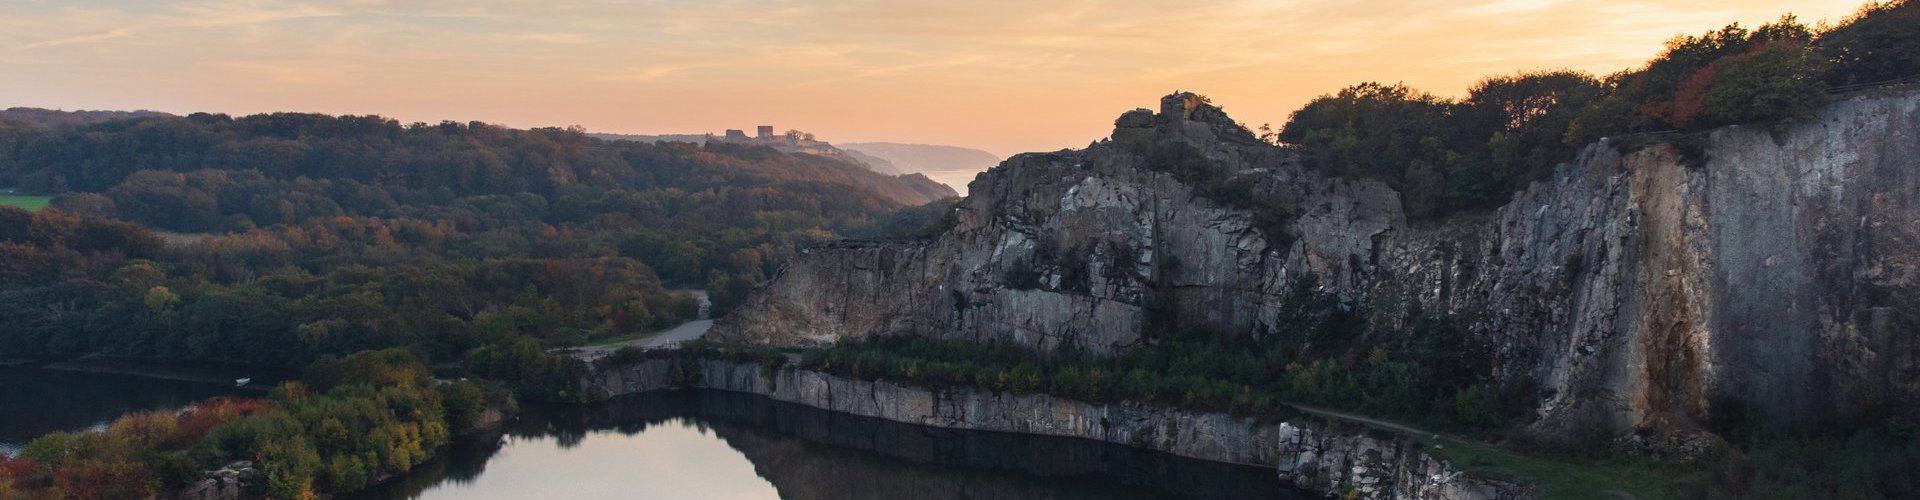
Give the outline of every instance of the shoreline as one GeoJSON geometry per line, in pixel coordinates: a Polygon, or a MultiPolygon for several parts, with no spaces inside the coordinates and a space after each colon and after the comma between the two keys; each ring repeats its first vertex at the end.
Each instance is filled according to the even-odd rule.
{"type": "Polygon", "coordinates": [[[1267,468],[1296,488],[1328,495],[1356,494],[1359,498],[1420,498],[1487,499],[1528,498],[1538,494],[1529,487],[1508,481],[1471,475],[1425,449],[1417,440],[1361,425],[1347,425],[1310,415],[1269,420],[1127,402],[1096,404],[1042,394],[997,393],[971,388],[932,389],[884,381],[868,381],[792,367],[764,368],[757,362],[693,356],[652,358],[618,366],[595,364],[582,384],[595,400],[681,388],[706,389],[751,394],[831,412],[936,428],[1085,439],[1156,451],[1186,458],[1267,468]]]}
{"type": "MultiPolygon", "coordinates": [[[[927,475],[894,476],[895,469],[864,469],[859,465],[834,465],[832,477],[858,480],[858,484],[823,483],[822,471],[796,461],[795,450],[827,446],[831,455],[859,454],[861,464],[905,466],[940,470],[933,482],[959,488],[978,473],[1009,474],[1017,479],[1056,482],[1075,478],[1157,492],[1156,498],[1268,498],[1276,488],[1288,492],[1277,497],[1292,500],[1319,498],[1318,494],[1287,487],[1267,469],[1183,458],[1155,451],[1086,440],[1005,433],[932,428],[827,411],[746,393],[701,389],[680,389],[621,396],[597,403],[535,403],[523,408],[522,416],[509,426],[509,435],[537,438],[618,433],[697,422],[756,465],[766,466],[764,478],[797,499],[885,498],[871,494],[867,480],[901,485],[884,491],[908,491],[907,484],[926,485],[927,475]],[[767,447],[773,441],[800,445],[767,447]]],[[[361,500],[399,500],[412,491],[449,488],[429,465],[423,475],[373,494],[346,497],[361,500]]],[[[498,448],[452,459],[476,468],[498,452],[498,448]]],[[[1003,498],[985,493],[981,498],[1003,498]]]]}
{"type": "Polygon", "coordinates": [[[187,361],[108,357],[83,357],[74,359],[47,361],[37,361],[25,360],[10,366],[27,367],[66,372],[114,375],[229,386],[237,390],[266,393],[286,375],[279,370],[255,367],[250,371],[262,373],[258,375],[243,373],[244,367],[219,365],[212,363],[187,361]],[[244,386],[235,385],[236,379],[243,377],[255,379],[244,386]]]}

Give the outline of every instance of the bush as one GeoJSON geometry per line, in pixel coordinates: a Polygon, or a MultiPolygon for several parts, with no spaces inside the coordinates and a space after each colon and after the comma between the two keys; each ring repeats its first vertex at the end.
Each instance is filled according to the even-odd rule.
{"type": "Polygon", "coordinates": [[[344,493],[362,488],[374,477],[401,474],[421,464],[450,439],[453,430],[472,425],[491,399],[482,388],[467,381],[439,384],[424,376],[426,366],[402,350],[359,352],[340,361],[348,376],[324,394],[315,394],[304,384],[290,381],[274,391],[273,408],[216,426],[200,446],[207,454],[223,461],[256,460],[266,475],[267,495],[271,498],[313,498],[322,493],[344,493]]]}
{"type": "Polygon", "coordinates": [[[1606,97],[1584,111],[1566,136],[1569,144],[1579,144],[1616,134],[1671,130],[1695,131],[1732,124],[1766,122],[1801,117],[1825,100],[1825,85],[1820,79],[1822,64],[1811,48],[1814,37],[1812,30],[1789,15],[1752,31],[1735,24],[1698,36],[1686,36],[1670,41],[1665,52],[1640,69],[1610,76],[1605,83],[1606,97]]]}
{"type": "Polygon", "coordinates": [[[1499,397],[1496,389],[1486,384],[1476,384],[1455,394],[1453,407],[1456,417],[1462,423],[1472,426],[1486,428],[1499,424],[1503,419],[1499,397]]]}
{"type": "Polygon", "coordinates": [[[1411,164],[1431,159],[1423,144],[1424,140],[1442,135],[1448,104],[1444,100],[1401,84],[1387,85],[1370,82],[1342,89],[1335,94],[1318,98],[1292,114],[1278,136],[1281,141],[1301,147],[1309,163],[1332,175],[1382,178],[1397,181],[1411,164]]]}
{"type": "Polygon", "coordinates": [[[620,347],[604,358],[606,362],[615,366],[632,364],[647,359],[648,355],[646,350],[633,345],[628,345],[620,347]]]}
{"type": "Polygon", "coordinates": [[[270,410],[259,401],[216,398],[191,405],[179,412],[150,411],[127,414],[108,425],[104,431],[56,432],[32,440],[14,457],[0,456],[0,498],[145,498],[185,486],[200,478],[200,467],[189,450],[208,436],[208,429],[270,410]]]}
{"type": "Polygon", "coordinates": [[[586,373],[586,363],[567,355],[549,352],[532,339],[520,338],[475,348],[466,357],[469,370],[489,379],[505,382],[524,397],[546,401],[581,401],[586,396],[580,389],[580,383],[586,373]]]}
{"type": "Polygon", "coordinates": [[[1876,83],[1920,75],[1920,2],[1909,0],[1896,0],[1870,4],[1839,26],[1822,34],[1816,44],[1819,54],[1827,67],[1823,79],[1827,85],[1836,86],[1876,83]]]}
{"type": "MultiPolygon", "coordinates": [[[[1400,191],[1407,215],[1418,218],[1503,205],[1514,191],[1545,177],[1577,148],[1603,137],[1634,133],[1676,131],[1695,132],[1728,125],[1769,123],[1804,117],[1827,101],[1830,86],[1876,83],[1920,75],[1920,1],[1897,0],[1869,5],[1837,27],[1818,34],[1790,15],[1752,30],[1735,24],[1699,35],[1674,38],[1664,52],[1641,67],[1611,75],[1603,81],[1572,71],[1536,72],[1481,81],[1461,101],[1450,101],[1398,84],[1363,83],[1316,99],[1292,114],[1274,138],[1297,149],[1308,166],[1332,176],[1381,179],[1400,191]]],[[[1157,152],[1156,163],[1177,173],[1204,170],[1172,153],[1157,152]]]]}
{"type": "Polygon", "coordinates": [[[1920,478],[1912,474],[1912,465],[1920,462],[1920,430],[1910,421],[1897,418],[1869,418],[1801,429],[1774,427],[1742,435],[1733,443],[1742,453],[1722,455],[1712,467],[1717,470],[1710,489],[1753,498],[1913,498],[1920,493],[1920,478]]]}
{"type": "Polygon", "coordinates": [[[1329,175],[1378,178],[1401,190],[1409,216],[1424,217],[1503,204],[1508,194],[1531,181],[1542,178],[1572,153],[1561,139],[1579,111],[1597,98],[1601,88],[1592,77],[1573,71],[1544,71],[1483,80],[1460,102],[1449,101],[1401,85],[1361,84],[1315,100],[1292,115],[1277,137],[1297,148],[1310,166],[1329,175]]]}

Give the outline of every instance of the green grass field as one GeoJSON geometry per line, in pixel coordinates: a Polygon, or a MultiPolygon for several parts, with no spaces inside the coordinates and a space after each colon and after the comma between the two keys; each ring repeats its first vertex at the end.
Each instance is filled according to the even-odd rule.
{"type": "Polygon", "coordinates": [[[1431,437],[1415,436],[1417,440],[1466,471],[1488,477],[1515,479],[1538,487],[1544,499],[1608,499],[1629,498],[1641,500],[1660,500],[1674,497],[1672,485],[1676,475],[1688,472],[1684,467],[1662,467],[1656,464],[1573,461],[1525,454],[1490,444],[1445,437],[1436,440],[1431,437]]]}
{"type": "Polygon", "coordinates": [[[0,195],[0,205],[15,206],[30,211],[37,211],[48,205],[52,197],[40,196],[14,195],[0,195]]]}
{"type": "Polygon", "coordinates": [[[1599,461],[1563,456],[1551,456],[1526,453],[1486,442],[1459,436],[1443,435],[1380,419],[1339,413],[1310,407],[1298,407],[1308,412],[1337,422],[1362,425],[1402,435],[1419,442],[1426,448],[1463,470],[1483,477],[1512,480],[1538,487],[1542,499],[1662,500],[1675,497],[1674,482],[1698,471],[1685,467],[1664,466],[1646,461],[1599,461]]]}

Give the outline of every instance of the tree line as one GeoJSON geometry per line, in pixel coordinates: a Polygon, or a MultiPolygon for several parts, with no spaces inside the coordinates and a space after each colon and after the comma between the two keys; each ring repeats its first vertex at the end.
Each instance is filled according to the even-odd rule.
{"type": "Polygon", "coordinates": [[[893,231],[897,182],[837,160],[724,145],[606,143],[566,129],[513,130],[480,123],[401,124],[385,118],[283,114],[229,117],[223,115],[147,116],[47,128],[0,118],[0,184],[58,193],[48,210],[0,209],[0,319],[16,327],[0,331],[0,357],[58,357],[96,354],[177,359],[213,359],[297,368],[325,355],[344,356],[361,350],[405,347],[430,360],[458,365],[468,353],[490,344],[505,352],[525,340],[543,349],[650,332],[694,318],[699,307],[690,295],[669,293],[666,286],[706,289],[722,315],[805,246],[847,234],[893,231]]]}
{"type": "Polygon", "coordinates": [[[57,432],[32,440],[14,457],[0,455],[0,498],[94,499],[147,498],[178,491],[202,479],[201,471],[240,461],[252,462],[263,475],[261,493],[273,499],[310,499],[356,491],[378,481],[404,473],[430,459],[453,436],[473,429],[488,411],[512,411],[512,400],[502,392],[468,381],[434,382],[426,365],[403,349],[360,352],[344,358],[326,358],[310,367],[301,381],[282,383],[267,399],[215,398],[177,411],[155,410],[124,415],[101,431],[57,432]]]}
{"type": "Polygon", "coordinates": [[[1362,83],[1316,99],[1294,113],[1279,131],[1266,131],[1265,138],[1295,147],[1310,167],[1332,175],[1382,179],[1401,191],[1408,215],[1420,218],[1500,206],[1526,184],[1547,178],[1558,164],[1571,160],[1576,148],[1605,137],[1646,132],[1697,132],[1728,125],[1769,123],[1805,118],[1830,98],[1829,89],[1920,76],[1920,2],[1900,0],[1871,4],[1834,27],[1815,29],[1790,16],[1751,30],[1736,24],[1700,35],[1674,38],[1660,55],[1642,66],[1600,78],[1570,70],[1539,71],[1484,79],[1459,100],[1446,99],[1399,84],[1362,83]]]}

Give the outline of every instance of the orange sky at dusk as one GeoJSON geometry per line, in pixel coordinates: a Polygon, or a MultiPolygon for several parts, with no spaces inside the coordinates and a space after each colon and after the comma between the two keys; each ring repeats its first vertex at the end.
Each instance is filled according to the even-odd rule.
{"type": "Polygon", "coordinates": [[[1592,0],[936,1],[665,0],[626,2],[581,0],[379,1],[282,2],[265,0],[145,1],[13,0],[0,5],[0,106],[247,113],[285,111],[387,115],[404,121],[477,120],[518,127],[581,125],[598,132],[693,133],[766,124],[812,131],[825,140],[916,142],[976,147],[1001,154],[1082,146],[1106,134],[1114,117],[1177,89],[1207,93],[1243,123],[1278,123],[1308,99],[1363,80],[1399,81],[1443,95],[1457,95],[1481,76],[1564,66],[1603,74],[1644,62],[1675,34],[1695,34],[1736,21],[1752,25],[1795,12],[1803,21],[1838,20],[1860,6],[1852,0],[1592,0]]]}

